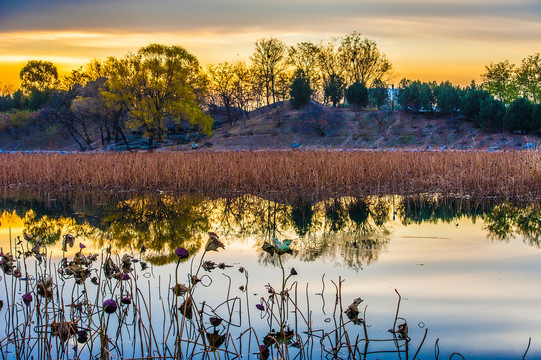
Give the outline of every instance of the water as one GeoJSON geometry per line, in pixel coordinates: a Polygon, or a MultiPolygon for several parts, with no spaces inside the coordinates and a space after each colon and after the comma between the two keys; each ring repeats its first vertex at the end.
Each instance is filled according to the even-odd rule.
{"type": "MultiPolygon", "coordinates": [[[[164,343],[175,338],[167,335],[171,326],[170,308],[175,301],[169,289],[175,281],[176,262],[175,247],[184,246],[194,256],[178,265],[179,282],[187,283],[187,273],[195,273],[210,231],[217,233],[226,246],[217,252],[207,252],[204,259],[232,266],[210,271],[201,270],[194,298],[200,310],[202,301],[216,311],[205,313],[203,323],[209,333],[213,330],[207,319],[212,315],[234,320],[235,327],[219,327],[219,334],[233,334],[217,353],[220,358],[228,357],[223,351],[226,345],[231,359],[235,342],[235,353],[248,357],[258,353],[258,344],[271,329],[277,329],[278,316],[269,324],[270,318],[255,308],[255,304],[268,302],[267,284],[279,292],[283,280],[281,263],[287,276],[293,267],[299,275],[289,277],[290,294],[298,308],[296,312],[292,302],[284,313],[288,324],[306,344],[303,355],[314,358],[351,355],[343,345],[335,355],[330,349],[339,347],[333,336],[342,330],[347,331],[351,342],[364,336],[364,326],[350,323],[340,327],[340,315],[355,298],[362,298],[360,318],[366,306],[366,330],[370,339],[396,340],[388,330],[392,329],[400,293],[399,325],[407,320],[410,339],[408,357],[413,357],[428,329],[426,338],[420,351],[420,358],[434,358],[436,349],[442,359],[457,351],[469,359],[521,358],[532,338],[527,358],[539,358],[541,354],[541,255],[539,239],[541,232],[541,213],[538,205],[429,196],[405,198],[395,196],[317,200],[313,198],[274,199],[250,196],[211,199],[199,196],[174,196],[166,193],[159,196],[125,194],[121,196],[10,196],[5,198],[1,209],[0,244],[5,254],[22,233],[48,242],[47,251],[54,265],[62,258],[61,237],[67,233],[76,235],[75,246],[66,253],[70,260],[79,250],[78,243],[84,243],[83,254],[100,253],[110,244],[113,254],[129,253],[150,265],[144,271],[137,262],[133,264],[132,280],[126,282],[110,281],[112,288],[101,287],[104,296],[119,297],[121,292],[133,291],[133,279],[137,278],[141,298],[151,306],[150,321],[147,309],[137,316],[128,311],[130,321],[146,318],[151,323],[162,355],[167,353],[164,343]],[[271,256],[260,249],[264,242],[274,239],[292,239],[293,255],[271,256]],[[310,317],[310,330],[323,330],[313,337],[304,334],[308,328],[302,317],[310,317]],[[335,308],[336,290],[341,281],[342,308],[335,308]],[[143,244],[148,251],[139,253],[143,244]]],[[[370,359],[385,358],[394,359],[406,357],[404,341],[398,341],[359,343],[357,357],[367,350],[370,359]]],[[[125,327],[118,341],[125,358],[146,355],[143,337],[133,324],[125,327]]],[[[21,281],[3,274],[6,289],[0,295],[6,304],[14,283],[17,302],[25,291],[21,281]]],[[[183,349],[185,356],[203,357],[202,344],[183,349]]],[[[88,296],[101,306],[102,295],[87,281],[88,296]]],[[[78,345],[81,357],[99,354],[99,349],[78,345]]],[[[14,351],[13,345],[5,346],[7,326],[0,334],[4,351],[14,351]]],[[[277,346],[271,346],[271,357],[278,357],[277,346]]],[[[5,306],[0,314],[7,317],[10,309],[5,306]]],[[[36,261],[31,256],[28,260],[31,269],[36,261]]],[[[73,280],[68,280],[66,288],[74,288],[73,280]]],[[[122,322],[117,315],[110,324],[122,322]]],[[[191,336],[198,337],[193,326],[191,336]]]]}

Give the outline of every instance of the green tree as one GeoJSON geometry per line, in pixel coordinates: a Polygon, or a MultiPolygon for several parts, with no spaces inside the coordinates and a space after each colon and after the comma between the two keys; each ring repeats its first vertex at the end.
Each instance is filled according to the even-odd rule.
{"type": "Polygon", "coordinates": [[[436,105],[439,112],[444,115],[455,114],[459,111],[461,106],[461,102],[462,92],[459,87],[453,86],[448,80],[435,87],[434,92],[436,100],[436,105]]]}
{"type": "Polygon", "coordinates": [[[366,87],[362,82],[356,82],[350,86],[347,90],[346,98],[348,102],[352,105],[360,107],[365,107],[368,103],[368,91],[366,87]]]}
{"type": "Polygon", "coordinates": [[[198,99],[204,90],[205,79],[201,79],[199,68],[199,63],[195,57],[180,46],[168,46],[157,44],[152,44],[142,48],[136,54],[130,54],[119,60],[111,59],[112,66],[110,84],[104,95],[111,101],[125,104],[128,110],[129,119],[128,125],[133,128],[142,128],[151,148],[156,140],[161,143],[165,128],[165,120],[179,124],[186,120],[193,125],[198,125],[203,132],[211,134],[212,119],[201,110],[198,99]]]}
{"type": "Polygon", "coordinates": [[[26,109],[28,104],[28,97],[26,97],[20,89],[16,91],[15,91],[12,97],[12,108],[14,109],[23,110],[21,109],[26,109]]]}
{"type": "Polygon", "coordinates": [[[35,90],[42,91],[54,88],[58,79],[58,72],[56,67],[52,62],[39,60],[32,60],[27,62],[25,66],[21,70],[19,75],[21,80],[21,88],[25,94],[29,94],[35,90]]]}
{"type": "Polygon", "coordinates": [[[291,86],[289,94],[290,94],[290,100],[292,107],[297,109],[301,108],[309,103],[312,95],[312,91],[309,80],[300,72],[295,78],[291,86]]]}
{"type": "Polygon", "coordinates": [[[270,102],[271,97],[274,104],[278,94],[277,84],[280,78],[280,76],[286,69],[286,46],[281,40],[274,38],[267,39],[263,38],[256,41],[254,52],[250,59],[258,80],[262,85],[265,90],[266,101],[268,106],[270,102]]]}
{"type": "Polygon", "coordinates": [[[28,98],[28,109],[33,111],[38,110],[44,106],[48,100],[51,92],[51,90],[39,90],[36,89],[32,90],[29,97],[28,98]]]}
{"type": "Polygon", "coordinates": [[[532,116],[534,109],[534,105],[528,100],[524,98],[518,98],[509,105],[506,112],[504,120],[504,125],[507,130],[512,131],[517,131],[526,132],[533,129],[532,116]]]}
{"type": "Polygon", "coordinates": [[[482,90],[478,89],[475,86],[468,89],[464,97],[461,102],[460,108],[460,112],[469,120],[475,120],[479,114],[481,107],[482,103],[487,100],[491,98],[491,96],[486,90],[482,90]]]}
{"type": "Polygon", "coordinates": [[[402,109],[409,110],[418,111],[421,109],[420,98],[421,83],[419,80],[413,81],[405,78],[400,81],[398,88],[397,99],[399,105],[402,109]]]}
{"type": "Polygon", "coordinates": [[[422,82],[419,91],[419,105],[420,109],[430,112],[434,111],[434,108],[436,101],[433,89],[433,84],[422,82]]]}
{"type": "Polygon", "coordinates": [[[503,101],[506,104],[510,104],[518,95],[518,88],[515,74],[516,66],[507,60],[506,61],[497,63],[491,63],[485,67],[486,71],[481,76],[483,80],[482,87],[488,91],[492,95],[499,100],[503,101]]]}
{"type": "Polygon", "coordinates": [[[369,96],[371,100],[377,107],[379,109],[388,101],[389,97],[388,85],[380,79],[375,79],[372,84],[369,90],[369,96]]]}
{"type": "Polygon", "coordinates": [[[383,79],[390,71],[392,66],[386,55],[379,50],[375,41],[368,39],[355,32],[343,37],[338,51],[343,69],[347,75],[346,81],[350,84],[358,81],[368,87],[374,79],[383,79]]]}
{"type": "Polygon", "coordinates": [[[532,129],[537,131],[541,130],[541,104],[535,104],[532,114],[532,129]]]}
{"type": "Polygon", "coordinates": [[[521,64],[517,71],[517,80],[521,91],[525,97],[535,103],[541,102],[541,53],[537,53],[529,56],[527,58],[523,59],[521,64]]]}
{"type": "Polygon", "coordinates": [[[474,120],[475,124],[479,127],[495,131],[502,131],[503,126],[503,122],[506,110],[505,105],[502,101],[490,97],[485,100],[481,102],[480,109],[478,114],[474,120]]]}

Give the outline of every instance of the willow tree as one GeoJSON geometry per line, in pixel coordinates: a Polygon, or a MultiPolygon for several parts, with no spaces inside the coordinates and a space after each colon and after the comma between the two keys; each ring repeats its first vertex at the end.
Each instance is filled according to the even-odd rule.
{"type": "Polygon", "coordinates": [[[180,124],[185,121],[198,126],[204,133],[211,134],[212,119],[203,112],[198,101],[198,97],[202,90],[202,76],[198,60],[183,48],[179,46],[168,46],[157,44],[152,44],[142,48],[135,54],[131,53],[121,59],[111,61],[112,67],[109,88],[103,92],[105,96],[115,101],[125,104],[128,110],[128,126],[132,128],[142,128],[149,141],[149,145],[153,146],[154,141],[161,142],[166,129],[165,124],[167,120],[180,124]]]}

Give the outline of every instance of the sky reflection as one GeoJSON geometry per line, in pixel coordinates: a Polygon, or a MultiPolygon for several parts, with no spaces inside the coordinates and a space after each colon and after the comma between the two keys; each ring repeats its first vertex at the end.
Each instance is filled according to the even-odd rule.
{"type": "MultiPolygon", "coordinates": [[[[343,278],[342,296],[345,306],[358,297],[365,299],[370,335],[383,338],[392,324],[398,298],[395,289],[402,295],[401,314],[410,324],[411,349],[418,346],[426,328],[430,329],[421,357],[433,357],[433,347],[438,337],[442,358],[459,351],[468,358],[520,357],[526,349],[529,336],[534,340],[528,354],[531,358],[541,355],[541,332],[538,325],[541,321],[541,251],[538,246],[530,246],[518,230],[501,242],[489,234],[489,228],[483,219],[491,216],[459,213],[438,219],[432,215],[440,211],[423,211],[434,206],[409,207],[389,207],[389,216],[383,226],[376,226],[371,214],[367,218],[373,231],[359,232],[358,222],[363,216],[350,213],[339,231],[333,231],[329,221],[337,218],[321,203],[313,204],[312,229],[300,237],[290,219],[291,206],[248,198],[236,204],[240,207],[227,208],[224,200],[199,200],[181,204],[180,200],[169,200],[151,204],[180,205],[175,214],[182,214],[183,223],[172,215],[153,219],[155,229],[169,229],[163,224],[177,224],[176,233],[189,234],[181,231],[183,224],[195,224],[186,214],[203,215],[202,209],[213,209],[201,230],[220,228],[219,234],[227,249],[209,253],[206,259],[234,266],[223,270],[217,269],[205,274],[212,277],[213,287],[201,289],[202,298],[215,299],[217,294],[227,290],[227,275],[231,280],[231,292],[250,299],[254,304],[267,295],[265,284],[278,288],[281,280],[281,269],[261,251],[262,241],[277,233],[280,239],[290,238],[294,240],[292,247],[297,250],[293,255],[285,255],[283,264],[286,271],[294,267],[298,273],[299,302],[307,308],[305,291],[309,296],[314,323],[323,327],[327,326],[325,320],[334,312],[335,284],[343,278]],[[241,207],[256,212],[244,214],[241,220],[229,224],[243,224],[244,228],[224,228],[225,218],[235,215],[241,207]],[[248,271],[250,284],[246,294],[238,289],[245,284],[244,275],[237,270],[242,266],[248,271]],[[278,209],[277,223],[267,227],[270,217],[265,217],[269,209],[278,209]]],[[[175,263],[161,264],[150,267],[152,293],[167,294],[175,263]]],[[[116,215],[94,223],[99,239],[84,238],[87,252],[99,251],[112,237],[105,236],[111,218],[121,221],[116,215]]],[[[12,226],[12,237],[21,236],[25,226],[35,225],[4,215],[0,232],[0,245],[6,252],[9,242],[7,227],[12,226]]],[[[123,245],[130,239],[122,238],[122,244],[115,246],[122,253],[130,250],[123,245]]],[[[351,199],[342,199],[343,209],[350,209],[351,199]]],[[[496,204],[486,208],[496,214],[502,206],[496,204]]],[[[179,267],[185,273],[191,264],[184,262],[179,267]]],[[[128,231],[115,234],[134,234],[135,225],[128,231]]],[[[62,217],[55,217],[65,224],[73,224],[62,217]]],[[[132,201],[119,206],[126,211],[126,204],[139,203],[132,201]]],[[[370,204],[377,202],[374,198],[366,200],[370,204]]],[[[75,223],[90,225],[79,219],[75,223]]],[[[119,229],[122,224],[116,223],[114,229],[119,229]]],[[[202,239],[199,232],[193,239],[202,239]]],[[[166,249],[174,245],[161,245],[166,249]]],[[[78,251],[78,245],[71,252],[78,251]]]]}

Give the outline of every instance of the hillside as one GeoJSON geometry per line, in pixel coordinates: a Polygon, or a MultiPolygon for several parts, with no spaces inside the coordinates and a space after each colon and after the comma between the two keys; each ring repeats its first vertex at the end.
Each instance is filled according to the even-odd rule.
{"type": "Polygon", "coordinates": [[[301,149],[314,149],[318,148],[331,149],[446,149],[522,149],[527,144],[538,144],[540,140],[539,136],[489,132],[476,128],[473,123],[457,117],[436,117],[429,114],[417,114],[401,111],[354,110],[319,106],[312,104],[302,110],[293,110],[287,101],[276,105],[263,108],[251,113],[248,119],[241,119],[230,125],[226,120],[224,115],[216,116],[216,127],[212,136],[203,141],[212,143],[211,148],[220,150],[237,149],[286,149],[294,147],[301,149]]]}
{"type": "MultiPolygon", "coordinates": [[[[527,135],[489,132],[475,127],[473,123],[460,117],[438,116],[400,111],[355,110],[327,107],[313,103],[301,110],[293,110],[288,102],[283,102],[252,111],[249,116],[230,123],[222,108],[210,114],[215,120],[212,136],[206,137],[194,132],[178,132],[167,136],[162,148],[166,150],[190,150],[195,143],[200,150],[221,150],[304,149],[451,149],[463,150],[474,149],[496,150],[521,149],[536,146],[541,142],[537,135],[527,135]]],[[[15,137],[8,134],[0,134],[0,150],[79,150],[77,144],[69,137],[63,137],[57,132],[22,132],[15,137]]],[[[146,149],[146,140],[139,134],[132,134],[128,136],[130,148],[146,149]]],[[[100,142],[95,142],[92,147],[97,150],[126,150],[125,144],[110,145],[101,149],[100,142]]]]}

